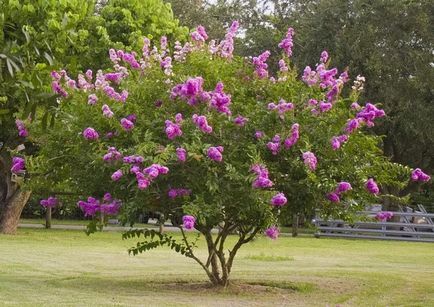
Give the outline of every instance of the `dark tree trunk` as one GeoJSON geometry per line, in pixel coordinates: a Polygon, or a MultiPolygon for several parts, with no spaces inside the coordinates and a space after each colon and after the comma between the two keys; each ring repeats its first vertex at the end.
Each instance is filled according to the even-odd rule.
{"type": "Polygon", "coordinates": [[[50,229],[51,227],[52,212],[52,208],[51,207],[47,207],[46,209],[45,220],[45,227],[46,229],[50,229]]]}
{"type": "Polygon", "coordinates": [[[0,233],[7,234],[15,234],[17,229],[22,210],[26,204],[31,195],[31,191],[24,191],[17,189],[13,195],[3,204],[2,210],[0,216],[0,233]]]}
{"type": "Polygon", "coordinates": [[[298,236],[298,229],[299,219],[299,215],[297,214],[293,214],[292,225],[292,237],[294,237],[298,236]]]}
{"type": "Polygon", "coordinates": [[[11,166],[11,157],[4,151],[0,153],[0,233],[7,234],[13,234],[16,232],[21,214],[24,207],[31,195],[31,191],[24,191],[20,188],[18,183],[13,180],[10,170],[11,166]]]}

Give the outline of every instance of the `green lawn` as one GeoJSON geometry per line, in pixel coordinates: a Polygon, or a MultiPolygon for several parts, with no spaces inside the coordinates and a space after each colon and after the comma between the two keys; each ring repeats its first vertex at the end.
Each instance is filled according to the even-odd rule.
{"type": "Polygon", "coordinates": [[[240,250],[233,272],[233,285],[227,290],[207,287],[205,275],[193,261],[166,249],[161,249],[134,257],[127,254],[127,247],[133,245],[135,241],[122,241],[119,233],[113,232],[98,233],[88,237],[79,231],[39,230],[21,229],[16,236],[0,236],[0,305],[35,306],[325,306],[434,306],[434,245],[429,243],[366,241],[285,237],[276,241],[260,238],[240,250]]]}

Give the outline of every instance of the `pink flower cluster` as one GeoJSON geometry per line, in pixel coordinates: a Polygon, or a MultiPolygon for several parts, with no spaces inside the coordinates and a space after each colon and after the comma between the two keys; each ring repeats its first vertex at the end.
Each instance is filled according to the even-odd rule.
{"type": "Polygon", "coordinates": [[[178,188],[170,188],[168,192],[168,197],[172,199],[179,197],[187,196],[191,194],[191,190],[190,189],[178,188]]]}
{"type": "Polygon", "coordinates": [[[172,88],[170,98],[175,99],[178,97],[182,99],[187,101],[191,105],[195,105],[201,101],[208,101],[210,97],[208,93],[203,90],[203,85],[204,81],[202,77],[189,78],[185,83],[178,84],[172,88]]]}
{"type": "Polygon", "coordinates": [[[99,134],[98,133],[94,128],[90,127],[89,127],[85,129],[82,134],[85,139],[88,140],[97,140],[99,138],[99,134]]]}
{"type": "Polygon", "coordinates": [[[251,171],[253,171],[257,176],[255,180],[254,180],[252,184],[253,188],[268,188],[272,186],[273,186],[273,182],[268,178],[269,174],[268,170],[265,166],[258,164],[256,164],[251,167],[251,171]]]}
{"type": "Polygon", "coordinates": [[[187,151],[183,148],[176,148],[176,153],[177,157],[180,162],[185,162],[187,159],[187,151]]]}
{"type": "Polygon", "coordinates": [[[291,135],[287,138],[285,139],[284,144],[284,145],[286,149],[290,149],[292,146],[296,144],[299,139],[300,136],[299,131],[299,127],[300,127],[298,123],[296,123],[292,125],[291,130],[291,135]]]}
{"type": "Polygon", "coordinates": [[[252,62],[255,67],[255,72],[257,76],[261,79],[268,77],[268,64],[266,64],[266,62],[269,57],[271,53],[267,50],[257,57],[253,57],[252,62]]]}
{"type": "Polygon", "coordinates": [[[17,157],[13,157],[12,162],[11,172],[16,174],[20,172],[25,169],[25,161],[23,158],[19,157],[15,156],[17,157]]]}
{"type": "Polygon", "coordinates": [[[283,118],[283,114],[294,109],[294,107],[293,103],[289,102],[287,102],[283,99],[280,99],[278,104],[277,105],[274,103],[269,103],[267,107],[269,111],[270,110],[274,110],[278,112],[281,118],[283,118]]]}
{"type": "Polygon", "coordinates": [[[268,237],[274,240],[277,239],[280,233],[279,229],[275,226],[272,226],[264,231],[264,234],[268,237]]]}
{"type": "Polygon", "coordinates": [[[141,172],[139,167],[132,168],[131,170],[135,175],[138,183],[138,187],[141,191],[149,187],[149,185],[161,175],[167,174],[170,170],[168,168],[159,164],[153,164],[150,166],[145,168],[141,172]]]}
{"type": "Polygon", "coordinates": [[[384,111],[384,110],[379,109],[374,105],[370,103],[367,103],[365,107],[356,115],[356,118],[365,123],[368,127],[372,127],[374,126],[374,122],[373,121],[377,118],[383,117],[386,115],[384,111]]]}
{"type": "Polygon", "coordinates": [[[378,212],[376,215],[376,219],[382,222],[386,222],[391,219],[394,215],[393,212],[386,211],[384,212],[378,212]]]}
{"type": "Polygon", "coordinates": [[[210,102],[210,107],[216,110],[221,113],[223,113],[229,116],[231,113],[229,106],[231,103],[231,96],[225,93],[224,92],[224,86],[222,82],[218,82],[216,86],[214,91],[209,94],[211,95],[210,102]]]}
{"type": "Polygon", "coordinates": [[[110,162],[117,161],[122,159],[122,154],[114,147],[109,147],[108,150],[107,155],[106,153],[103,157],[103,160],[106,162],[110,162]]]}
{"type": "Polygon", "coordinates": [[[273,196],[270,202],[272,206],[279,207],[280,207],[286,204],[287,203],[287,199],[283,193],[277,193],[277,194],[273,196]]]}
{"type": "Polygon", "coordinates": [[[315,155],[312,152],[308,151],[306,153],[305,151],[302,155],[304,162],[304,163],[311,171],[315,171],[315,170],[317,166],[317,159],[315,155]]]}
{"type": "Polygon", "coordinates": [[[206,117],[202,115],[193,114],[192,119],[193,122],[202,132],[207,133],[212,133],[213,130],[211,126],[209,125],[206,117]]]}
{"type": "Polygon", "coordinates": [[[331,201],[332,202],[336,202],[336,203],[340,202],[340,196],[341,194],[350,190],[352,190],[352,187],[350,183],[346,182],[340,182],[334,192],[331,192],[327,194],[327,199],[331,201]]]}
{"type": "Polygon", "coordinates": [[[142,156],[138,155],[130,155],[132,156],[127,156],[123,158],[123,163],[128,164],[140,164],[144,162],[144,158],[142,156]]]}
{"type": "Polygon", "coordinates": [[[211,147],[207,150],[207,154],[210,159],[215,161],[217,162],[221,162],[223,158],[222,154],[224,150],[225,149],[221,146],[216,146],[218,147],[211,147]]]}
{"type": "Polygon", "coordinates": [[[107,118],[111,118],[115,115],[114,114],[111,110],[109,106],[106,104],[105,103],[102,107],[103,116],[107,118]]]}
{"type": "Polygon", "coordinates": [[[199,25],[194,32],[191,33],[191,37],[192,41],[196,42],[200,44],[204,43],[208,38],[208,36],[204,27],[200,25],[199,25]]]}
{"type": "Polygon", "coordinates": [[[128,132],[132,130],[134,127],[134,122],[127,118],[122,118],[120,121],[120,123],[123,129],[128,132]]]}
{"type": "Polygon", "coordinates": [[[234,119],[234,123],[239,126],[241,127],[245,126],[246,122],[247,124],[248,118],[239,115],[234,119]]]}
{"type": "Polygon", "coordinates": [[[280,142],[281,140],[280,135],[276,134],[272,139],[272,141],[268,142],[266,146],[270,150],[273,155],[277,155],[280,150],[280,142]]]}
{"type": "Polygon", "coordinates": [[[348,135],[342,135],[338,136],[334,136],[331,140],[331,145],[334,151],[340,148],[343,143],[347,142],[349,138],[348,135]]]}
{"type": "Polygon", "coordinates": [[[28,136],[28,132],[24,124],[24,122],[18,119],[15,122],[18,131],[18,135],[21,137],[26,137],[28,136]]]}
{"type": "Polygon", "coordinates": [[[55,197],[50,196],[48,199],[42,199],[39,204],[45,208],[52,208],[58,205],[58,199],[55,197]]]}
{"type": "Polygon", "coordinates": [[[92,197],[88,197],[87,201],[80,200],[77,204],[83,212],[84,212],[85,216],[95,216],[99,212],[105,215],[117,215],[122,204],[120,200],[113,199],[109,192],[104,195],[102,204],[98,199],[92,197]]]}
{"type": "Polygon", "coordinates": [[[372,194],[377,195],[375,194],[379,194],[379,188],[377,184],[374,180],[373,178],[369,178],[365,184],[366,189],[372,194]]]}
{"type": "Polygon", "coordinates": [[[328,61],[329,55],[327,51],[325,50],[323,51],[322,52],[320,58],[320,62],[322,63],[326,63],[328,61]]]}
{"type": "Polygon", "coordinates": [[[194,229],[196,221],[196,218],[194,216],[188,215],[184,215],[182,219],[183,221],[183,226],[186,230],[190,230],[194,229]]]}
{"type": "Polygon", "coordinates": [[[97,95],[95,94],[91,94],[89,95],[88,96],[88,104],[91,105],[95,105],[97,103],[98,99],[97,95]]]}
{"type": "Polygon", "coordinates": [[[181,113],[177,113],[175,117],[175,123],[171,122],[173,121],[167,120],[165,122],[166,127],[165,130],[166,134],[169,139],[172,140],[179,136],[182,136],[183,133],[180,126],[183,120],[182,114],[181,113]]]}
{"type": "Polygon", "coordinates": [[[233,57],[234,45],[234,38],[238,29],[239,25],[238,21],[233,21],[230,27],[227,32],[226,31],[225,37],[220,43],[217,47],[214,42],[216,41],[212,40],[209,45],[209,50],[211,54],[217,54],[224,58],[231,58],[233,57]]]}
{"type": "Polygon", "coordinates": [[[290,57],[292,56],[293,38],[294,33],[294,29],[290,27],[291,28],[288,28],[286,36],[278,45],[278,47],[284,49],[285,52],[288,57],[290,57]]]}
{"type": "Polygon", "coordinates": [[[411,174],[411,178],[413,181],[428,182],[431,178],[431,177],[425,173],[419,168],[414,169],[411,174]]]}

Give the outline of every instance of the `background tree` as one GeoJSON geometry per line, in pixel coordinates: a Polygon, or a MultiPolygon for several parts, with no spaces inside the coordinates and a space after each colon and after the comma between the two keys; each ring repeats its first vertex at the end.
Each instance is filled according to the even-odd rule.
{"type": "Polygon", "coordinates": [[[22,120],[25,127],[31,120],[40,117],[45,128],[53,123],[52,109],[57,107],[56,97],[50,92],[50,71],[56,67],[62,67],[73,73],[81,71],[83,67],[104,67],[108,61],[106,55],[108,48],[115,46],[128,49],[136,46],[141,43],[144,35],[158,35],[167,34],[174,38],[182,39],[186,33],[186,28],[178,27],[178,21],[174,19],[169,6],[158,0],[138,1],[111,1],[98,8],[101,14],[95,14],[95,1],[1,1],[0,6],[0,63],[0,123],[2,128],[0,134],[0,233],[14,233],[23,207],[30,196],[30,192],[21,190],[20,185],[24,172],[17,177],[11,173],[12,155],[34,154],[36,149],[32,144],[32,136],[26,137],[20,135],[15,123],[16,119],[22,120]],[[123,31],[129,31],[129,40],[122,36],[123,31]],[[25,144],[25,150],[17,145],[25,144]]]}

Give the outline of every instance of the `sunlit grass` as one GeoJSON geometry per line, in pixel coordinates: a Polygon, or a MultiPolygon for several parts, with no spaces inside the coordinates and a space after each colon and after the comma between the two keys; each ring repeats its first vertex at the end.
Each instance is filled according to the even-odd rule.
{"type": "MultiPolygon", "coordinates": [[[[87,237],[82,231],[35,230],[20,229],[16,236],[0,236],[0,305],[32,306],[244,306],[334,306],[338,303],[342,306],[434,306],[434,245],[428,243],[372,241],[283,237],[275,241],[261,237],[241,249],[232,274],[233,284],[227,289],[216,289],[208,286],[206,276],[195,262],[164,248],[134,257],[128,255],[127,248],[135,244],[134,240],[121,241],[121,233],[113,232],[98,233],[87,237]]],[[[199,242],[199,256],[206,257],[203,242],[199,242]]]]}

